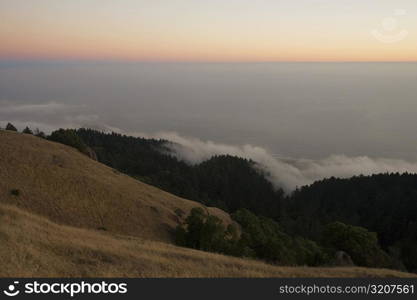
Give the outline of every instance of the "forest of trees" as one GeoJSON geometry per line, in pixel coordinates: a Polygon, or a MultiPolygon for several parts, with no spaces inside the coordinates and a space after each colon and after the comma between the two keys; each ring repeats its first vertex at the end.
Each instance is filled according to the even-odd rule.
{"type": "Polygon", "coordinates": [[[286,228],[289,232],[302,235],[315,240],[322,235],[325,225],[334,221],[339,221],[349,224],[363,227],[377,233],[380,244],[387,253],[396,260],[399,268],[402,264],[410,271],[417,272],[417,175],[405,173],[401,174],[381,174],[369,176],[357,176],[347,179],[340,179],[332,178],[319,181],[309,186],[303,187],[292,194],[286,202],[286,209],[287,217],[286,228]]]}
{"type": "Polygon", "coordinates": [[[177,231],[178,244],[204,250],[259,258],[272,262],[284,264],[321,265],[331,264],[336,251],[346,251],[356,265],[388,267],[417,272],[417,174],[383,174],[368,176],[357,176],[347,179],[328,178],[298,189],[288,196],[281,190],[276,190],[261,172],[253,167],[254,162],[233,156],[216,156],[200,164],[189,165],[169,152],[168,141],[130,137],[114,133],[109,134],[87,129],[73,130],[58,130],[47,138],[78,148],[82,153],[87,146],[94,151],[99,161],[124,173],[177,195],[228,211],[240,226],[242,233],[240,237],[236,237],[231,228],[225,228],[214,217],[195,211],[177,231]]]}

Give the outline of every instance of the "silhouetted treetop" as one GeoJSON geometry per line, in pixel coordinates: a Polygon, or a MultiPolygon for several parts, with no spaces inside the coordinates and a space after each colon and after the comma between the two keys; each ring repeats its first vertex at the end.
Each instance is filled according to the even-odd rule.
{"type": "Polygon", "coordinates": [[[13,124],[9,123],[7,124],[5,129],[11,131],[18,131],[17,129],[13,124]]]}

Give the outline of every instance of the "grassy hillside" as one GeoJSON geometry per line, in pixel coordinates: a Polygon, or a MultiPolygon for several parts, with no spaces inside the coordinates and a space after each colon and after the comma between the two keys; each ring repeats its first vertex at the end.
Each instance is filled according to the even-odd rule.
{"type": "MultiPolygon", "coordinates": [[[[55,222],[62,224],[92,229],[101,229],[120,234],[130,235],[160,241],[170,241],[172,237],[172,231],[177,225],[188,213],[191,208],[202,205],[195,202],[180,198],[131,178],[91,159],[72,148],[61,144],[51,142],[29,135],[0,130],[0,203],[11,204],[42,216],[46,217],[55,222]],[[13,195],[12,190],[16,190],[19,195],[13,195]]],[[[208,208],[209,213],[217,216],[227,223],[231,222],[230,216],[218,208],[208,208]]]]}
{"type": "Polygon", "coordinates": [[[191,208],[201,206],[227,223],[232,222],[229,215],[218,209],[205,207],[200,204],[177,197],[135,180],[95,161],[69,147],[28,135],[11,132],[0,131],[0,266],[0,277],[40,276],[143,277],[370,277],[409,277],[414,275],[391,270],[356,268],[314,268],[273,266],[258,261],[241,259],[184,248],[171,245],[172,230],[188,213],[191,208]]]}
{"type": "Polygon", "coordinates": [[[164,243],[126,236],[56,224],[46,219],[24,211],[13,206],[0,204],[0,266],[0,277],[51,277],[55,276],[74,277],[222,277],[406,277],[417,276],[391,270],[359,268],[316,268],[294,267],[279,267],[252,260],[247,260],[178,247],[164,243]]]}

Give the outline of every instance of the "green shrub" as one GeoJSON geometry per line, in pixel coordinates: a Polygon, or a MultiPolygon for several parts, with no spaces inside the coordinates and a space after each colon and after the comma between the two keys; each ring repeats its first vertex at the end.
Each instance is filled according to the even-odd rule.
{"type": "Polygon", "coordinates": [[[12,189],[10,192],[10,194],[17,197],[18,196],[20,196],[20,190],[16,189],[12,189]]]}
{"type": "Polygon", "coordinates": [[[274,263],[289,265],[306,265],[315,266],[324,264],[329,260],[324,251],[319,245],[312,241],[307,239],[296,237],[291,237],[285,233],[277,222],[271,219],[261,216],[257,216],[251,212],[245,209],[240,209],[232,216],[234,220],[240,224],[242,229],[241,242],[242,244],[252,250],[256,257],[274,263]]]}
{"type": "Polygon", "coordinates": [[[33,134],[38,137],[42,138],[46,138],[46,134],[38,128],[36,128],[33,134]]]}
{"type": "Polygon", "coordinates": [[[362,227],[348,225],[341,222],[334,222],[327,225],[324,230],[322,240],[323,240],[323,244],[334,251],[344,251],[350,255],[355,264],[362,266],[377,267],[388,267],[390,263],[388,255],[379,247],[376,233],[370,232],[366,229],[362,227]]]}
{"type": "Polygon", "coordinates": [[[311,240],[305,238],[299,237],[294,237],[292,243],[292,248],[295,254],[296,265],[300,265],[317,266],[329,264],[330,260],[331,260],[330,256],[326,253],[324,249],[315,242],[311,240]]]}
{"type": "Polygon", "coordinates": [[[226,253],[226,254],[237,253],[236,245],[237,243],[237,230],[231,226],[225,227],[220,219],[205,212],[201,207],[191,209],[189,216],[186,219],[184,225],[177,226],[175,233],[175,238],[176,244],[196,249],[213,252],[226,253]]]}
{"type": "Polygon", "coordinates": [[[33,132],[27,125],[24,130],[23,129],[22,133],[33,135],[33,132]]]}

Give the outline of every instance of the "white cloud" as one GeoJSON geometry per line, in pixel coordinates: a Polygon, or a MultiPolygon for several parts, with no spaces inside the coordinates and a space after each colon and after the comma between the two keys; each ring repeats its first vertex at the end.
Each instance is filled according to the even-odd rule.
{"type": "Polygon", "coordinates": [[[236,146],[217,143],[210,141],[203,141],[199,139],[181,136],[179,134],[170,132],[163,132],[152,135],[136,133],[136,135],[165,139],[174,142],[170,147],[176,156],[192,164],[195,164],[206,160],[215,155],[225,155],[227,154],[250,159],[256,162],[258,166],[269,174],[268,179],[277,187],[281,187],[288,192],[299,186],[310,184],[317,180],[332,177],[338,177],[345,178],[360,174],[367,175],[389,172],[408,172],[413,173],[417,172],[417,163],[398,159],[372,158],[367,156],[349,157],[345,155],[332,155],[326,158],[318,160],[300,159],[283,159],[277,158],[272,155],[264,148],[251,145],[236,146]]]}
{"type": "Polygon", "coordinates": [[[55,113],[60,111],[67,110],[68,108],[74,106],[69,106],[61,103],[51,102],[36,104],[14,104],[11,102],[4,101],[0,103],[2,107],[1,110],[2,113],[9,114],[36,113],[42,113],[46,114],[51,113],[55,113]]]}
{"type": "MultiPolygon", "coordinates": [[[[0,101],[0,123],[12,122],[17,128],[23,128],[27,126],[34,128],[38,128],[46,132],[50,132],[61,127],[67,128],[90,127],[99,127],[101,129],[107,126],[103,125],[98,115],[93,113],[89,113],[87,107],[83,105],[70,105],[62,103],[52,102],[45,102],[26,104],[18,103],[10,101],[0,101]]],[[[4,126],[6,124],[0,124],[0,126],[4,126]]]]}

